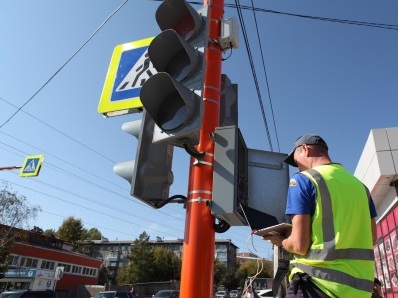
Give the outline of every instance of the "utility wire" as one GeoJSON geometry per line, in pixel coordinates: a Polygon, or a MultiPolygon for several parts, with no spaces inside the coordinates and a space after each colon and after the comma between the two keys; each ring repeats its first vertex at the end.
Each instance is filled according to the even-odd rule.
{"type": "MultiPolygon", "coordinates": [[[[296,17],[315,20],[332,22],[346,24],[354,25],[371,27],[390,30],[398,30],[398,24],[388,24],[368,22],[358,21],[343,19],[332,18],[312,16],[299,14],[290,13],[272,10],[260,8],[254,8],[249,6],[243,5],[232,4],[226,4],[223,6],[230,8],[238,8],[246,10],[254,10],[259,12],[263,12],[283,15],[296,17]]],[[[194,1],[189,1],[190,4],[203,5],[203,3],[194,1]]],[[[161,0],[151,0],[154,1],[163,1],[161,0]]]]}
{"type": "Polygon", "coordinates": [[[89,147],[83,143],[70,136],[56,128],[38,118],[27,112],[19,108],[15,105],[5,99],[1,97],[0,98],[0,99],[13,107],[17,109],[17,111],[20,111],[28,115],[34,119],[47,126],[60,134],[61,134],[66,137],[73,141],[89,150],[114,164],[116,164],[116,162],[99,152],[89,147]]]}
{"type": "MultiPolygon", "coordinates": [[[[101,180],[113,185],[117,187],[121,187],[118,185],[93,173],[92,173],[81,167],[75,165],[50,153],[40,148],[26,142],[9,134],[2,131],[0,131],[1,134],[8,136],[8,137],[35,149],[45,155],[50,156],[71,166],[88,174],[101,180]]],[[[3,142],[1,142],[1,143],[14,149],[20,151],[14,147],[3,142]]],[[[23,152],[23,153],[28,154],[30,153],[23,152]]]]}
{"type": "MultiPolygon", "coordinates": [[[[178,238],[180,236],[173,235],[156,229],[123,219],[119,216],[113,216],[108,213],[101,212],[99,211],[82,205],[68,201],[68,200],[64,199],[51,195],[45,193],[25,186],[20,184],[3,179],[0,179],[1,181],[21,187],[40,194],[75,206],[92,211],[93,212],[109,217],[138,226],[151,230],[162,233],[167,234],[170,236],[178,238]]],[[[70,192],[70,194],[74,195],[88,201],[94,202],[104,207],[112,209],[112,210],[128,214],[127,210],[122,210],[111,206],[100,203],[97,201],[83,197],[84,196],[74,194],[70,192]]],[[[31,180],[45,185],[49,185],[48,184],[41,182],[37,180],[31,180]]],[[[136,214],[131,214],[129,215],[138,218],[136,214]]],[[[167,228],[175,230],[175,226],[167,228]]],[[[162,223],[161,226],[167,226],[162,223]]]]}
{"type": "MultiPolygon", "coordinates": [[[[140,201],[129,197],[126,197],[116,192],[96,183],[88,180],[82,177],[67,171],[56,166],[48,162],[46,162],[47,165],[60,172],[64,174],[74,178],[80,181],[82,181],[95,186],[98,188],[120,197],[129,201],[135,204],[138,204],[142,206],[147,206],[147,205],[140,201]]],[[[175,219],[180,220],[182,219],[180,219],[162,211],[163,210],[156,209],[158,212],[168,216],[175,219]]],[[[3,142],[0,142],[0,143],[12,148],[25,154],[25,156],[29,154],[27,153],[22,151],[3,142]]],[[[47,186],[49,186],[58,190],[59,190],[63,191],[67,193],[69,192],[65,190],[65,191],[55,186],[47,184],[47,186]]],[[[115,186],[119,186],[115,184],[115,186]]],[[[181,212],[178,213],[182,214],[181,212]]]]}
{"type": "Polygon", "coordinates": [[[125,0],[114,12],[109,15],[106,19],[92,34],[68,60],[48,79],[31,97],[12,114],[2,125],[1,123],[0,130],[6,124],[25,106],[51,81],[80,51],[98,32],[110,19],[113,15],[117,13],[128,1],[129,0],[125,0]]]}
{"type": "Polygon", "coordinates": [[[257,20],[256,15],[254,8],[254,5],[253,0],[251,0],[251,2],[253,10],[253,15],[255,23],[256,30],[259,43],[260,51],[262,62],[263,69],[265,77],[266,83],[269,99],[271,111],[272,118],[274,126],[275,134],[277,142],[278,150],[278,152],[280,152],[279,139],[277,131],[275,119],[272,102],[271,94],[268,79],[264,58],[261,40],[259,33],[257,20]]]}
{"type": "Polygon", "coordinates": [[[272,142],[269,130],[265,113],[262,99],[258,81],[251,52],[250,45],[248,41],[246,30],[245,26],[241,9],[240,10],[239,0],[235,0],[238,14],[242,30],[246,48],[251,68],[257,93],[264,124],[265,126],[268,139],[271,151],[275,151],[273,149],[272,142]]]}
{"type": "MultiPolygon", "coordinates": [[[[102,226],[97,225],[92,223],[86,222],[88,221],[82,221],[83,224],[92,226],[93,227],[99,228],[115,232],[122,234],[124,234],[128,236],[136,237],[138,240],[139,236],[131,234],[117,230],[112,229],[102,226]]],[[[63,216],[49,211],[43,210],[41,211],[50,215],[59,217],[64,219],[68,219],[67,218],[63,216]]]]}

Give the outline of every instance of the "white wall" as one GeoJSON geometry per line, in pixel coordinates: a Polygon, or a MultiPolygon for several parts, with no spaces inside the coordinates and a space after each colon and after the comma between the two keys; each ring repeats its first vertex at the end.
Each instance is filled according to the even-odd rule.
{"type": "Polygon", "coordinates": [[[390,185],[392,181],[398,181],[398,127],[392,128],[372,129],[370,133],[355,171],[354,175],[364,183],[369,189],[374,200],[379,218],[396,202],[397,198],[395,187],[390,185]]]}

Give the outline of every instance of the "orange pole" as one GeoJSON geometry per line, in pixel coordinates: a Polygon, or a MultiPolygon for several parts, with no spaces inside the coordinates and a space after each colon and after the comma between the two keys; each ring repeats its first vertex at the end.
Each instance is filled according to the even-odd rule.
{"type": "MultiPolygon", "coordinates": [[[[222,53],[220,49],[212,40],[218,40],[220,33],[220,21],[223,17],[224,0],[212,0],[208,10],[209,32],[209,41],[206,53],[206,66],[203,92],[204,112],[198,148],[198,152],[206,152],[205,157],[197,159],[191,157],[187,202],[181,278],[180,293],[180,298],[213,298],[214,257],[215,233],[213,226],[214,218],[211,214],[210,202],[212,198],[213,178],[214,144],[211,135],[219,125],[221,82],[221,69],[222,53]]],[[[204,5],[208,5],[205,0],[204,5]]]]}

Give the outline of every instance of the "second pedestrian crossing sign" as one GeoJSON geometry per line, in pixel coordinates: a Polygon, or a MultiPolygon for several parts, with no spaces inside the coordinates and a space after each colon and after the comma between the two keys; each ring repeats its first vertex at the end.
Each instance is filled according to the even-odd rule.
{"type": "Polygon", "coordinates": [[[156,72],[148,56],[148,48],[150,43],[154,37],[123,44],[117,45],[114,49],[105,81],[98,108],[98,112],[107,117],[127,114],[132,113],[141,112],[143,107],[139,97],[140,90],[145,81],[156,72]]]}
{"type": "Polygon", "coordinates": [[[37,155],[35,156],[27,156],[21,169],[19,176],[23,177],[27,177],[38,176],[41,166],[44,160],[44,156],[42,155],[37,155]]]}

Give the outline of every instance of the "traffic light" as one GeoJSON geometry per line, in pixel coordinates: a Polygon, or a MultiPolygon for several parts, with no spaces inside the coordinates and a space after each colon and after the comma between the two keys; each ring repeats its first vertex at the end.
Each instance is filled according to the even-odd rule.
{"type": "Polygon", "coordinates": [[[176,146],[195,145],[199,143],[199,133],[204,109],[202,99],[203,80],[205,65],[205,53],[207,46],[208,35],[207,14],[207,6],[197,11],[184,0],[163,0],[156,12],[156,20],[162,32],[153,39],[148,49],[148,55],[154,67],[158,73],[149,78],[141,88],[140,96],[141,102],[156,124],[153,138],[153,142],[166,142],[176,146]]]}
{"type": "Polygon", "coordinates": [[[245,220],[243,215],[239,211],[239,204],[247,205],[248,201],[248,150],[240,130],[235,126],[217,127],[214,136],[215,143],[214,154],[213,187],[212,214],[225,221],[232,226],[239,226],[244,224],[245,220]]]}
{"type": "Polygon", "coordinates": [[[225,221],[231,226],[237,226],[248,225],[247,218],[252,216],[261,217],[264,225],[263,228],[273,224],[274,220],[280,222],[286,222],[285,214],[286,202],[289,179],[288,166],[283,161],[287,154],[251,149],[247,148],[245,142],[239,129],[235,126],[217,127],[214,136],[215,141],[214,158],[213,187],[212,214],[216,217],[225,221]]]}
{"type": "Polygon", "coordinates": [[[155,208],[164,201],[169,198],[169,190],[170,186],[173,182],[172,163],[174,146],[164,143],[152,143],[153,132],[155,124],[149,114],[144,111],[142,119],[122,124],[122,130],[134,136],[138,139],[138,143],[135,160],[118,163],[114,166],[114,172],[118,175],[124,178],[131,183],[131,195],[137,198],[155,208]]]}

